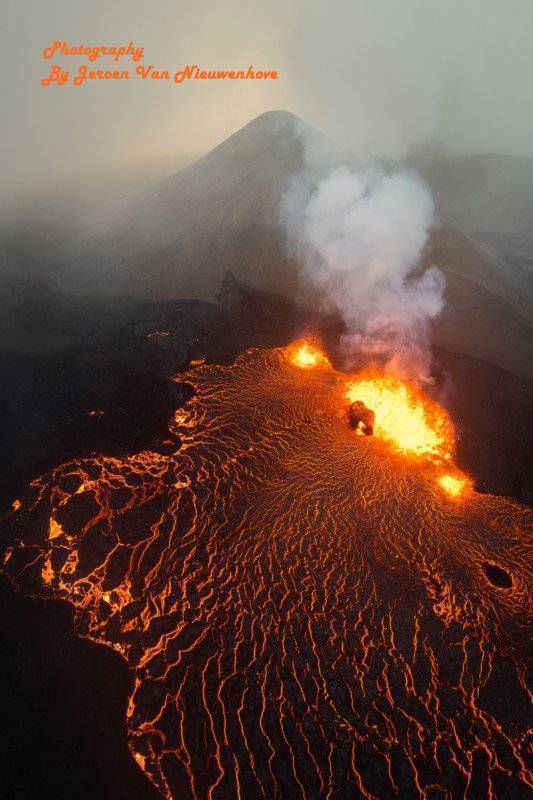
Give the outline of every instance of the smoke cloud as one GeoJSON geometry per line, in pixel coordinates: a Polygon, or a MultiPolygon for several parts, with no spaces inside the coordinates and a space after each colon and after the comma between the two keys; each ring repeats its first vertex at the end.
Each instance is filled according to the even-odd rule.
{"type": "Polygon", "coordinates": [[[427,380],[430,369],[430,322],[444,306],[444,275],[435,265],[424,272],[420,271],[420,258],[433,221],[434,205],[430,190],[415,172],[404,169],[388,173],[374,164],[354,170],[338,165],[317,181],[315,153],[311,153],[308,167],[293,179],[283,201],[282,222],[288,236],[289,248],[299,261],[303,279],[319,292],[326,306],[339,311],[347,329],[342,341],[347,367],[353,366],[364,355],[385,363],[388,370],[418,380],[427,380]]]}

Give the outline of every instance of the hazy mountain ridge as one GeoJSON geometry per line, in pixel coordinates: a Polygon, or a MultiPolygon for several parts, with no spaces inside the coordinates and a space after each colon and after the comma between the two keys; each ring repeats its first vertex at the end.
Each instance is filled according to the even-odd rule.
{"type": "MultiPolygon", "coordinates": [[[[222,276],[229,270],[238,271],[238,264],[247,264],[246,274],[240,275],[259,288],[277,288],[278,277],[272,263],[284,259],[283,244],[278,233],[278,211],[285,179],[300,168],[303,148],[293,131],[296,118],[285,112],[278,114],[274,112],[261,115],[202,158],[149,189],[129,214],[111,222],[96,238],[89,234],[43,256],[36,265],[39,271],[56,274],[61,286],[72,291],[101,291],[105,293],[128,293],[159,298],[183,296],[210,299],[217,290],[222,276]],[[71,271],[71,263],[77,263],[76,274],[71,271]]],[[[289,289],[296,289],[295,269],[289,289]]]]}
{"type": "Polygon", "coordinates": [[[431,186],[436,196],[439,215],[478,231],[496,233],[502,235],[533,238],[533,159],[503,154],[490,153],[478,155],[468,155],[445,158],[434,158],[426,157],[415,160],[416,167],[431,186]]]}
{"type": "MultiPolygon", "coordinates": [[[[228,270],[253,287],[277,292],[302,301],[306,295],[295,261],[287,256],[279,221],[280,206],[289,178],[302,168],[304,155],[303,137],[321,144],[325,137],[289,112],[265,112],[200,159],[146,190],[130,211],[110,220],[98,233],[88,233],[43,254],[34,265],[35,271],[55,279],[65,292],[130,295],[160,299],[182,297],[211,300],[228,270]]],[[[422,158],[416,165],[435,193],[438,220],[425,253],[424,264],[435,263],[445,272],[447,307],[433,330],[436,345],[482,358],[522,375],[533,376],[533,364],[529,344],[531,337],[533,239],[528,224],[533,206],[533,160],[491,155],[429,161],[422,158]]]]}

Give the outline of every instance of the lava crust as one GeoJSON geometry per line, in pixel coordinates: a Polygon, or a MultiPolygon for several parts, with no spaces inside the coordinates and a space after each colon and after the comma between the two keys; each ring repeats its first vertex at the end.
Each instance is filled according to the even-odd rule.
{"type": "Polygon", "coordinates": [[[346,424],[346,411],[339,402],[338,373],[328,369],[302,370],[290,362],[284,349],[247,351],[231,366],[200,365],[179,378],[193,385],[197,394],[177,411],[170,427],[176,446],[163,453],[145,451],[122,458],[99,455],[66,463],[32,482],[3,523],[12,545],[5,552],[4,571],[26,593],[67,599],[75,606],[77,631],[122,653],[136,679],[127,718],[131,752],[164,797],[220,800],[224,798],[379,799],[526,798],[532,784],[526,765],[528,701],[525,677],[531,510],[512,501],[470,490],[459,498],[449,498],[416,459],[403,457],[374,437],[359,436],[346,424]],[[496,581],[487,563],[513,579],[496,581]]]}

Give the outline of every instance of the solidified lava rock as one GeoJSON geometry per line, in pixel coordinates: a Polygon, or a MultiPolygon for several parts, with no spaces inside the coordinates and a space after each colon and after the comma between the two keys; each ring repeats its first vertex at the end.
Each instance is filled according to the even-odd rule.
{"type": "Polygon", "coordinates": [[[360,426],[360,430],[366,435],[369,436],[373,434],[375,415],[374,411],[370,409],[361,401],[357,400],[350,405],[348,412],[349,425],[356,431],[360,426]]]}

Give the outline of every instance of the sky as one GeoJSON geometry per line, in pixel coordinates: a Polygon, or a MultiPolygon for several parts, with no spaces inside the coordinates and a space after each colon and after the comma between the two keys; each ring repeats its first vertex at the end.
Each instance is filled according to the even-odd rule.
{"type": "MultiPolygon", "coordinates": [[[[357,154],[402,158],[418,147],[437,146],[453,153],[498,152],[533,157],[533,2],[526,0],[345,0],[327,3],[322,0],[234,0],[194,3],[183,0],[90,0],[16,0],[2,0],[2,83],[3,113],[1,155],[3,197],[67,179],[76,181],[120,165],[167,157],[179,159],[199,156],[264,111],[282,108],[297,114],[357,154]],[[146,49],[142,64],[173,72],[191,63],[207,69],[245,69],[249,66],[279,71],[276,82],[191,81],[182,83],[146,80],[88,82],[82,86],[40,86],[52,63],[41,56],[53,40],[66,40],[71,45],[127,45],[129,41],[146,49]]],[[[86,58],[54,59],[73,76],[86,58]]],[[[131,61],[122,60],[117,68],[135,68],[131,61]]],[[[109,67],[110,61],[91,64],[91,69],[109,67]]]]}

